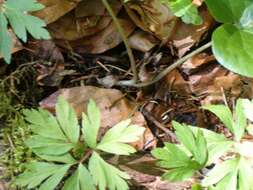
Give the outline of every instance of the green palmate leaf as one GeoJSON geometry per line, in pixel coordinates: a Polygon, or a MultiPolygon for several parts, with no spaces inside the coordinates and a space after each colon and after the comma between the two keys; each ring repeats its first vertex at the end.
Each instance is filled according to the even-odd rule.
{"type": "Polygon", "coordinates": [[[136,150],[131,146],[127,144],[124,143],[127,143],[136,142],[143,133],[145,130],[145,128],[137,126],[138,125],[130,125],[131,120],[125,120],[116,125],[107,131],[101,141],[97,146],[97,148],[106,152],[121,155],[129,155],[130,153],[134,153],[136,150]]]}
{"type": "Polygon", "coordinates": [[[44,6],[38,3],[34,0],[22,0],[18,3],[14,0],[7,0],[4,4],[4,13],[8,19],[15,33],[21,39],[25,42],[27,41],[27,36],[26,31],[28,31],[34,38],[39,39],[49,39],[50,37],[49,33],[48,32],[44,27],[46,26],[45,22],[38,18],[30,15],[26,14],[27,12],[36,11],[44,8],[44,6]]]}
{"type": "Polygon", "coordinates": [[[27,109],[23,111],[23,115],[24,114],[26,120],[32,125],[28,126],[31,128],[32,132],[46,138],[51,138],[61,140],[66,140],[66,137],[62,131],[56,119],[51,113],[46,110],[41,109],[35,110],[33,109],[29,110],[27,109]]]}
{"type": "Polygon", "coordinates": [[[207,5],[209,10],[216,20],[222,23],[239,23],[240,19],[243,14],[244,10],[253,2],[250,0],[237,0],[239,1],[231,0],[205,0],[205,2],[207,5]]]}
{"type": "Polygon", "coordinates": [[[119,170],[113,166],[107,163],[95,152],[94,152],[91,157],[89,161],[89,170],[93,178],[96,185],[98,186],[99,190],[104,190],[108,188],[111,190],[125,190],[129,189],[127,184],[124,179],[129,179],[129,176],[125,173],[119,170]]]}
{"type": "Polygon", "coordinates": [[[62,163],[71,164],[75,164],[77,161],[68,153],[60,155],[45,155],[36,153],[36,152],[35,150],[35,154],[39,155],[38,156],[44,160],[55,162],[62,163]]]}
{"type": "Polygon", "coordinates": [[[196,171],[195,169],[184,167],[179,167],[181,168],[177,168],[170,170],[164,174],[162,175],[162,179],[167,180],[171,182],[174,182],[183,181],[188,178],[193,176],[196,171]]]}
{"type": "Polygon", "coordinates": [[[197,25],[202,24],[203,21],[201,17],[198,13],[198,11],[197,6],[192,3],[192,0],[162,0],[162,2],[168,5],[168,6],[177,17],[181,17],[184,22],[189,24],[193,24],[197,25]]]}
{"type": "Polygon", "coordinates": [[[68,178],[64,185],[63,190],[94,190],[96,189],[94,183],[93,185],[93,180],[91,175],[84,165],[80,164],[79,165],[77,169],[73,174],[72,176],[68,178]]]}
{"type": "Polygon", "coordinates": [[[26,140],[26,145],[30,147],[35,153],[44,155],[59,155],[67,153],[70,150],[75,146],[73,143],[69,143],[65,141],[49,138],[42,137],[38,135],[35,135],[26,140]]]}
{"type": "Polygon", "coordinates": [[[217,159],[228,151],[232,149],[231,148],[234,144],[234,142],[227,139],[224,135],[216,133],[206,129],[193,127],[190,127],[196,136],[199,130],[201,130],[202,131],[207,144],[208,156],[207,166],[208,165],[209,165],[216,161],[217,159]]]}
{"type": "Polygon", "coordinates": [[[241,140],[241,139],[245,132],[247,124],[247,121],[246,116],[244,112],[243,101],[244,100],[241,99],[237,100],[235,111],[236,113],[236,122],[234,124],[234,132],[235,138],[237,141],[241,140]]]}
{"type": "Polygon", "coordinates": [[[4,60],[8,63],[10,63],[11,59],[12,40],[7,28],[8,23],[6,18],[0,9],[0,53],[4,58],[4,60]]]}
{"type": "Polygon", "coordinates": [[[64,98],[60,96],[57,101],[56,106],[56,113],[57,119],[61,127],[61,128],[70,142],[75,143],[77,143],[79,139],[80,129],[78,122],[78,120],[76,114],[74,110],[64,98]]]}
{"type": "Polygon", "coordinates": [[[202,108],[211,112],[215,114],[224,124],[232,133],[233,131],[233,118],[231,110],[226,106],[224,105],[210,105],[206,106],[203,106],[202,108]]]}
{"type": "Polygon", "coordinates": [[[195,160],[199,162],[200,165],[204,165],[206,162],[208,157],[207,152],[207,146],[205,138],[204,140],[203,132],[199,131],[198,132],[196,136],[194,134],[189,127],[185,125],[181,125],[180,123],[173,121],[173,126],[176,130],[176,135],[177,137],[180,141],[191,153],[195,159],[195,160]]]}
{"type": "Polygon", "coordinates": [[[100,126],[100,119],[101,121],[100,115],[100,111],[93,100],[90,100],[88,104],[88,106],[87,110],[88,114],[87,115],[83,113],[82,120],[82,130],[84,135],[84,139],[88,146],[92,148],[95,148],[97,144],[97,137],[100,126]]]}
{"type": "Polygon", "coordinates": [[[223,162],[223,163],[216,165],[208,174],[206,178],[202,181],[202,185],[207,187],[208,186],[215,184],[216,184],[224,178],[225,176],[230,175],[235,171],[239,163],[239,159],[238,158],[234,158],[223,162]]]}
{"type": "Polygon", "coordinates": [[[61,165],[51,164],[43,162],[33,162],[26,165],[26,169],[24,173],[18,176],[15,182],[15,184],[16,184],[23,187],[27,187],[27,189],[31,189],[36,187],[40,185],[41,183],[39,190],[52,190],[57,186],[64,176],[70,167],[70,165],[61,165]]]}
{"type": "Polygon", "coordinates": [[[249,32],[231,24],[224,24],[214,31],[212,38],[212,42],[213,44],[212,49],[215,56],[219,62],[221,64],[228,69],[234,72],[245,76],[252,77],[253,75],[253,56],[251,53],[253,50],[253,34],[249,32]]]}

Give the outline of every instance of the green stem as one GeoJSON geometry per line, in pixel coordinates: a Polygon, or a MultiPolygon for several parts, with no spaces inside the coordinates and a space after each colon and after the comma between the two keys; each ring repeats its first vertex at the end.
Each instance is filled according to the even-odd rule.
{"type": "Polygon", "coordinates": [[[124,43],[128,54],[131,66],[131,69],[133,73],[133,79],[132,79],[134,83],[136,83],[138,79],[138,76],[135,61],[132,50],[131,49],[129,45],[127,37],[123,29],[114,12],[109,4],[107,0],[102,0],[103,4],[112,18],[115,24],[118,31],[119,32],[124,43]]]}
{"type": "Polygon", "coordinates": [[[134,83],[131,81],[119,81],[117,84],[117,85],[122,86],[130,86],[139,88],[141,87],[145,87],[153,84],[157,82],[167,75],[170,71],[174,70],[174,69],[182,64],[189,59],[197,54],[198,54],[208,48],[211,47],[212,43],[213,42],[210,42],[204,45],[192,52],[183,57],[171,65],[169,66],[160,73],[152,80],[147,82],[139,83],[134,83]]]}

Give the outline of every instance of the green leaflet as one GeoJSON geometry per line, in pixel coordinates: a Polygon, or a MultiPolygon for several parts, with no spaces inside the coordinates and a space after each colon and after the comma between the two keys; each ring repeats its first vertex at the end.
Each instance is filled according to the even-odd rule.
{"type": "Polygon", "coordinates": [[[129,176],[125,173],[119,170],[113,166],[107,163],[95,152],[94,152],[91,157],[89,161],[89,170],[93,178],[96,185],[98,185],[99,189],[100,190],[106,190],[106,186],[107,187],[111,190],[125,190],[129,189],[127,184],[125,181],[125,179],[129,179],[129,176]]]}
{"type": "Polygon", "coordinates": [[[95,186],[94,186],[92,177],[91,175],[84,165],[80,164],[79,165],[77,169],[73,174],[72,176],[68,178],[64,185],[63,190],[96,190],[95,186]]]}
{"type": "Polygon", "coordinates": [[[142,127],[139,127],[135,125],[130,125],[131,120],[125,120],[116,125],[107,131],[106,133],[99,144],[97,145],[97,149],[103,150],[103,151],[115,154],[122,155],[129,155],[130,153],[134,153],[136,150],[131,146],[127,144],[124,143],[127,143],[136,142],[143,133],[146,130],[142,127]]]}
{"type": "Polygon", "coordinates": [[[65,165],[61,165],[51,164],[44,162],[33,162],[26,165],[26,172],[18,176],[15,182],[15,184],[20,185],[18,186],[26,187],[29,189],[35,188],[41,184],[39,190],[53,190],[59,183],[69,168],[71,166],[67,164],[65,165]]]}
{"type": "Polygon", "coordinates": [[[181,18],[185,23],[190,24],[200,25],[203,21],[201,16],[198,13],[198,11],[197,6],[192,3],[192,0],[161,0],[164,4],[168,5],[168,6],[173,12],[177,17],[181,17],[181,18]]]}
{"type": "Polygon", "coordinates": [[[75,144],[78,142],[80,133],[80,129],[75,111],[64,98],[60,96],[57,101],[56,106],[56,113],[57,119],[60,125],[62,130],[70,142],[74,143],[75,144]]]}
{"type": "Polygon", "coordinates": [[[92,148],[95,148],[97,144],[97,137],[100,126],[100,113],[99,109],[96,105],[94,101],[90,100],[87,109],[88,113],[87,115],[83,113],[82,118],[82,130],[84,135],[84,139],[88,146],[92,148]]]}
{"type": "Polygon", "coordinates": [[[9,33],[8,32],[7,25],[8,23],[6,18],[2,12],[0,12],[0,53],[4,58],[4,60],[8,63],[10,63],[11,59],[12,40],[9,33]]]}
{"type": "Polygon", "coordinates": [[[26,13],[43,9],[45,7],[34,0],[19,0],[18,4],[17,1],[13,0],[8,0],[4,2],[0,10],[0,24],[1,28],[0,33],[0,53],[4,58],[7,63],[10,63],[11,59],[11,53],[12,41],[9,35],[7,25],[7,18],[14,32],[23,42],[27,42],[27,32],[31,34],[35,39],[49,39],[50,37],[49,33],[44,27],[46,26],[45,22],[38,18],[26,13]]]}

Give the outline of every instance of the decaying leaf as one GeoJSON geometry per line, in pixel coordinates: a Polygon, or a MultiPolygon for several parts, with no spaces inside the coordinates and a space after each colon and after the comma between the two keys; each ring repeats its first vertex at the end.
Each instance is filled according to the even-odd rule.
{"type": "Polygon", "coordinates": [[[130,1],[125,5],[126,10],[130,17],[137,26],[143,30],[151,33],[158,38],[163,41],[166,42],[171,35],[175,28],[176,22],[177,24],[177,19],[169,9],[159,0],[148,0],[144,1],[130,1]]]}
{"type": "MultiPolygon", "coordinates": [[[[81,117],[81,113],[86,111],[87,103],[90,98],[94,100],[101,111],[101,127],[105,129],[113,126],[123,120],[127,119],[132,116],[132,123],[141,126],[145,126],[146,130],[142,138],[135,144],[138,150],[143,149],[146,143],[147,143],[153,139],[153,136],[149,129],[146,127],[146,123],[144,118],[141,113],[135,110],[135,106],[129,101],[127,100],[121,92],[115,89],[107,89],[99,88],[91,86],[86,86],[82,87],[77,87],[66,89],[62,89],[53,94],[41,102],[40,103],[41,107],[49,110],[54,111],[57,98],[60,95],[64,97],[74,108],[79,118],[81,117]]],[[[151,146],[155,144],[150,144],[151,146]]]]}

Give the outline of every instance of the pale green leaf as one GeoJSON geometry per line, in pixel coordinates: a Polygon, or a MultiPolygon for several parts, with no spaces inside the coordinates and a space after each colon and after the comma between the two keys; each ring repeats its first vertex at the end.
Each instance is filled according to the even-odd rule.
{"type": "MultiPolygon", "coordinates": [[[[61,178],[62,174],[64,175],[70,166],[71,165],[59,165],[43,162],[32,162],[28,164],[26,164],[26,170],[16,178],[15,183],[15,184],[20,186],[23,187],[27,187],[29,190],[38,186],[44,181],[47,179],[51,179],[49,181],[50,184],[58,185],[56,184],[57,180],[59,184],[59,178],[61,178]],[[62,173],[60,175],[59,171],[63,172],[62,173]],[[52,180],[52,178],[49,178],[53,176],[54,176],[52,180]]],[[[55,187],[51,188],[54,189],[54,188],[55,187]]]]}
{"type": "Polygon", "coordinates": [[[235,110],[236,116],[236,122],[234,124],[234,128],[233,126],[234,130],[235,140],[240,141],[243,136],[244,135],[247,124],[247,120],[246,116],[244,112],[243,101],[244,100],[240,99],[238,100],[237,101],[235,110]]]}
{"type": "Polygon", "coordinates": [[[253,122],[253,102],[247,99],[243,99],[242,101],[244,112],[244,113],[248,119],[252,122],[253,122]]]}
{"type": "Polygon", "coordinates": [[[80,129],[75,111],[65,99],[64,101],[64,98],[60,96],[57,101],[56,106],[56,113],[57,119],[62,129],[70,142],[75,143],[77,143],[79,139],[80,129]]]}
{"type": "Polygon", "coordinates": [[[179,167],[181,168],[177,168],[170,170],[164,174],[162,175],[162,179],[165,180],[169,180],[167,181],[174,182],[183,181],[193,176],[196,170],[195,170],[191,168],[183,167],[179,167]]]}
{"type": "Polygon", "coordinates": [[[253,170],[252,166],[246,159],[242,158],[241,157],[240,163],[238,175],[238,190],[253,190],[253,170]]]}
{"type": "Polygon", "coordinates": [[[197,149],[195,150],[194,157],[197,162],[201,165],[204,166],[206,163],[208,159],[208,156],[207,143],[203,133],[201,130],[198,130],[196,138],[196,147],[197,149]]]}
{"type": "Polygon", "coordinates": [[[38,154],[55,155],[59,155],[67,153],[68,151],[72,149],[75,145],[71,143],[69,143],[65,141],[49,138],[46,138],[38,135],[34,135],[27,139],[25,143],[28,146],[35,152],[38,154]]]}
{"type": "Polygon", "coordinates": [[[135,125],[130,125],[131,120],[125,120],[116,125],[107,131],[106,133],[99,144],[97,145],[97,149],[103,150],[103,151],[115,154],[122,155],[130,155],[128,154],[133,153],[136,151],[133,147],[129,145],[123,143],[130,143],[135,142],[138,140],[145,130],[145,128],[135,125]]]}
{"type": "Polygon", "coordinates": [[[5,62],[9,64],[11,62],[11,58],[12,40],[10,34],[9,35],[7,27],[8,23],[7,20],[4,14],[0,10],[0,53],[4,58],[5,62]]]}
{"type": "Polygon", "coordinates": [[[98,186],[99,190],[104,190],[108,188],[108,189],[113,190],[125,190],[129,189],[128,186],[127,182],[124,180],[129,179],[129,176],[125,173],[121,171],[113,166],[107,163],[95,152],[94,151],[89,161],[89,170],[93,178],[96,185],[98,186]]]}
{"type": "Polygon", "coordinates": [[[71,164],[75,164],[77,161],[68,153],[60,155],[48,155],[38,154],[35,149],[35,154],[44,160],[49,161],[62,163],[71,164]]]}
{"type": "Polygon", "coordinates": [[[37,134],[43,137],[56,139],[63,140],[67,140],[58,123],[56,119],[49,111],[41,109],[36,110],[32,109],[30,110],[26,109],[22,111],[24,115],[26,120],[30,123],[31,123],[30,127],[33,133],[37,134]]]}
{"type": "Polygon", "coordinates": [[[226,106],[224,105],[206,105],[208,106],[203,106],[202,108],[209,111],[213,113],[224,123],[225,127],[227,127],[232,133],[233,131],[233,118],[231,110],[226,106]]]}
{"type": "Polygon", "coordinates": [[[87,115],[83,113],[82,118],[82,131],[84,135],[84,140],[88,145],[89,147],[94,148],[96,147],[97,143],[97,139],[98,133],[100,126],[100,119],[101,121],[100,111],[96,104],[93,100],[90,100],[88,104],[87,113],[87,115]]]}
{"type": "Polygon", "coordinates": [[[63,190],[94,190],[96,189],[93,183],[93,180],[91,175],[84,165],[80,163],[77,169],[67,180],[64,185],[63,190]]]}
{"type": "Polygon", "coordinates": [[[239,159],[235,158],[233,159],[227,160],[220,164],[218,164],[210,171],[202,182],[202,185],[205,186],[209,186],[217,183],[221,180],[227,175],[228,175],[236,169],[234,168],[237,168],[239,161],[239,159]]]}
{"type": "Polygon", "coordinates": [[[253,33],[253,4],[252,4],[245,9],[241,18],[240,21],[241,26],[248,31],[253,33]]]}

